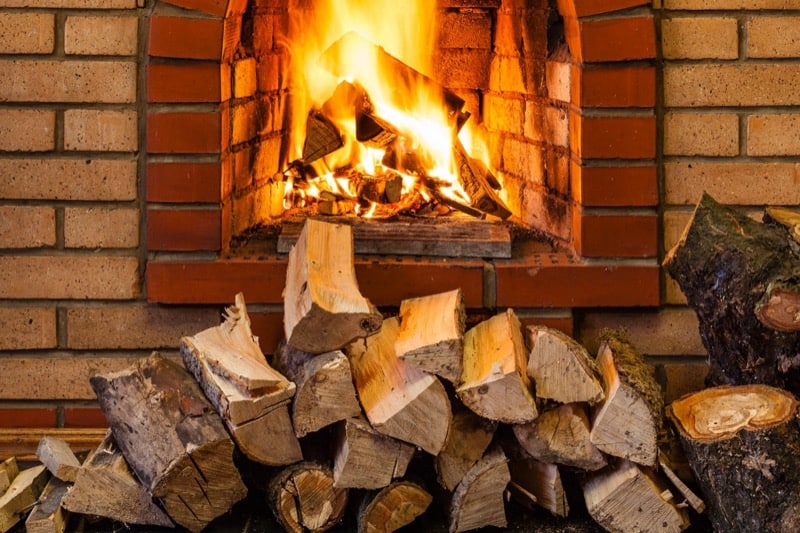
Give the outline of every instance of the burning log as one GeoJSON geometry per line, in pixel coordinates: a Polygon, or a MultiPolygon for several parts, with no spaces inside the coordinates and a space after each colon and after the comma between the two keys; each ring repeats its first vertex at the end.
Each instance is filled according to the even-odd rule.
{"type": "Polygon", "coordinates": [[[344,144],[341,134],[331,120],[318,110],[312,110],[307,117],[306,128],[306,135],[303,150],[303,157],[302,164],[307,165],[341,148],[344,144]]]}
{"type": "Polygon", "coordinates": [[[25,533],[64,533],[70,514],[63,508],[61,503],[71,485],[55,477],[51,477],[41,494],[38,500],[25,521],[25,533]]]}
{"type": "Polygon", "coordinates": [[[269,482],[267,501],[279,523],[289,532],[296,533],[312,532],[317,533],[326,531],[339,523],[342,519],[347,504],[348,490],[334,487],[333,475],[329,467],[306,461],[286,467],[269,482]]]}
{"type": "Polygon", "coordinates": [[[457,383],[461,377],[463,353],[463,339],[466,317],[461,289],[424,297],[403,300],[400,305],[400,329],[395,345],[397,357],[423,370],[437,375],[453,383],[457,383]]]}
{"type": "Polygon", "coordinates": [[[420,447],[432,455],[437,455],[443,447],[452,415],[450,401],[444,388],[438,379],[397,358],[394,347],[400,328],[398,318],[389,318],[384,321],[379,333],[350,345],[346,350],[350,359],[356,388],[364,411],[371,424],[377,431],[420,447]]]}
{"type": "Polygon", "coordinates": [[[676,428],[691,468],[709,506],[710,517],[716,531],[800,531],[800,429],[797,423],[799,401],[788,391],[764,385],[750,385],[713,387],[679,398],[668,407],[667,414],[676,428]]]}
{"type": "Polygon", "coordinates": [[[484,455],[492,441],[498,426],[497,422],[485,419],[462,407],[454,412],[445,445],[435,460],[435,467],[440,485],[450,492],[454,491],[458,485],[470,470],[484,455]]]}
{"type": "Polygon", "coordinates": [[[664,264],[671,276],[676,279],[698,317],[701,337],[709,355],[708,385],[760,383],[786,389],[800,395],[800,331],[790,331],[797,320],[798,298],[800,291],[800,256],[796,241],[790,239],[784,229],[759,223],[732,209],[719,204],[706,194],[700,201],[680,240],[667,255],[664,264]],[[771,324],[783,324],[782,329],[775,329],[771,324]]]}
{"type": "Polygon", "coordinates": [[[192,531],[199,531],[245,496],[246,490],[232,457],[234,445],[222,422],[190,374],[176,364],[155,353],[125,370],[92,377],[90,382],[119,447],[133,470],[151,494],[160,500],[172,520],[192,531]]]}
{"type": "Polygon", "coordinates": [[[286,338],[289,345],[296,349],[313,354],[323,353],[339,349],[355,339],[373,334],[380,329],[382,316],[369,301],[360,294],[356,281],[353,254],[352,228],[341,224],[332,224],[310,219],[306,222],[297,242],[289,255],[286,284],[284,292],[284,321],[286,338]]]}
{"type": "Polygon", "coordinates": [[[37,449],[37,457],[53,476],[63,481],[74,482],[76,477],[77,472],[80,467],[80,463],[66,442],[60,439],[46,436],[42,438],[37,449]]]}
{"type": "Polygon", "coordinates": [[[510,474],[505,454],[499,446],[495,446],[479,461],[470,469],[453,494],[450,509],[450,518],[449,529],[450,533],[466,531],[486,526],[506,527],[507,523],[504,494],[506,487],[510,481],[510,474]]]}
{"type": "Polygon", "coordinates": [[[358,513],[358,533],[384,532],[389,533],[397,530],[411,523],[419,516],[425,512],[432,500],[432,496],[417,484],[407,481],[397,481],[378,492],[364,497],[358,513]]]}
{"type": "MultiPolygon", "coordinates": [[[[468,155],[457,136],[454,136],[453,150],[458,179],[470,199],[470,206],[484,213],[493,215],[504,220],[510,217],[512,213],[504,204],[486,178],[487,172],[486,168],[468,155]]],[[[492,178],[495,183],[496,179],[492,178]]]]}
{"type": "Polygon", "coordinates": [[[509,309],[504,313],[498,314],[467,331],[464,337],[464,359],[461,383],[456,391],[462,402],[474,412],[482,417],[501,422],[518,424],[532,421],[537,415],[537,409],[531,391],[531,384],[525,371],[527,354],[522,336],[521,325],[513,310],[509,309]]]}
{"type": "Polygon", "coordinates": [[[18,523],[27,512],[37,501],[47,482],[49,474],[43,464],[22,470],[14,478],[6,492],[0,498],[0,532],[7,532],[18,523]]]}

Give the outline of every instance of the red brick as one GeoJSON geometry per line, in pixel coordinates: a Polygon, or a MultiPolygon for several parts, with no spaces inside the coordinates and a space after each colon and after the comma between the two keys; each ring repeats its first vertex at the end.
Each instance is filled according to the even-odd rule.
{"type": "Polygon", "coordinates": [[[99,407],[64,407],[64,427],[69,428],[103,428],[108,427],[108,422],[99,407]]]}
{"type": "Polygon", "coordinates": [[[278,304],[283,302],[282,293],[286,278],[286,259],[266,258],[249,260],[238,259],[203,262],[174,262],[148,261],[146,276],[147,300],[152,303],[212,303],[229,305],[237,292],[244,292],[248,304],[278,304]]]}
{"type": "Polygon", "coordinates": [[[223,21],[216,19],[188,18],[155,15],[150,20],[150,28],[148,50],[149,56],[191,59],[220,59],[222,54],[223,28],[223,21]]]}
{"type": "Polygon", "coordinates": [[[615,107],[629,107],[646,108],[655,106],[656,90],[655,67],[611,67],[605,66],[590,68],[573,66],[572,85],[572,102],[575,106],[604,108],[615,107]]]}
{"type": "Polygon", "coordinates": [[[215,63],[176,64],[149,64],[147,68],[147,97],[149,103],[179,103],[218,102],[222,101],[220,65],[215,63]]]}
{"type": "Polygon", "coordinates": [[[560,13],[565,16],[580,17],[612,12],[652,3],[648,0],[558,0],[558,8],[560,13]]]}
{"type": "Polygon", "coordinates": [[[589,20],[582,20],[571,17],[565,17],[565,34],[571,51],[579,63],[588,63],[650,59],[654,59],[656,55],[654,20],[652,16],[589,20]]]}
{"type": "Polygon", "coordinates": [[[621,117],[617,116],[597,117],[586,117],[572,114],[570,121],[570,130],[574,153],[581,159],[653,159],[656,154],[656,120],[654,116],[642,117],[621,117]]]}
{"type": "Polygon", "coordinates": [[[594,262],[590,264],[578,261],[565,254],[542,254],[519,259],[495,261],[495,272],[497,283],[497,307],[612,307],[657,306],[659,302],[659,267],[657,263],[647,265],[612,262],[605,264],[594,262]]]}
{"type": "Polygon", "coordinates": [[[573,198],[584,206],[612,207],[631,206],[656,206],[658,202],[658,187],[657,170],[655,165],[622,167],[615,166],[605,167],[593,167],[582,166],[573,160],[570,173],[573,198]]]}
{"type": "Polygon", "coordinates": [[[0,428],[55,428],[57,422],[56,411],[54,408],[2,408],[0,411],[0,428]]]}
{"type": "Polygon", "coordinates": [[[146,189],[146,199],[150,202],[188,203],[215,203],[220,201],[221,164],[217,162],[157,162],[147,164],[146,189]]]}
{"type": "Polygon", "coordinates": [[[186,210],[148,209],[147,216],[147,247],[149,251],[160,250],[183,251],[220,250],[220,212],[216,209],[194,209],[186,210]]]}
{"type": "Polygon", "coordinates": [[[258,338],[260,347],[262,351],[267,357],[274,353],[280,341],[284,338],[283,313],[254,312],[250,311],[248,312],[251,322],[252,333],[258,338]]]}
{"type": "Polygon", "coordinates": [[[229,0],[163,0],[164,3],[170,4],[189,9],[213,15],[222,16],[226,14],[227,5],[229,0]]]}
{"type": "Polygon", "coordinates": [[[656,256],[658,249],[658,216],[654,213],[637,215],[597,215],[577,214],[576,226],[572,233],[575,237],[574,245],[577,253],[583,257],[638,257],[647,258],[656,256]]]}
{"type": "Polygon", "coordinates": [[[147,117],[147,150],[151,153],[219,153],[221,149],[221,118],[219,113],[187,112],[168,112],[164,113],[149,113],[147,117]]]}

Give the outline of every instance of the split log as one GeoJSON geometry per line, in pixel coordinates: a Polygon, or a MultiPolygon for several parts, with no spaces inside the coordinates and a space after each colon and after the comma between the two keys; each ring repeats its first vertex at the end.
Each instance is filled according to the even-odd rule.
{"type": "Polygon", "coordinates": [[[61,503],[64,509],[74,513],[109,518],[123,523],[173,527],[172,521],[154,501],[147,489],[135,477],[109,430],[104,440],[86,459],[76,475],[76,482],[63,498],[61,503]]]}
{"type": "Polygon", "coordinates": [[[37,501],[48,480],[49,475],[43,464],[20,471],[14,479],[8,489],[0,498],[0,532],[5,533],[15,526],[37,501]]]}
{"type": "Polygon", "coordinates": [[[303,462],[286,467],[270,481],[267,493],[267,500],[276,518],[287,531],[294,533],[315,532],[323,532],[337,525],[342,519],[346,507],[348,490],[334,487],[333,475],[329,467],[309,462],[303,462]]]}
{"type": "Polygon", "coordinates": [[[793,302],[797,302],[800,285],[800,253],[787,237],[785,230],[755,221],[731,208],[720,205],[706,194],[699,202],[681,238],[664,260],[665,268],[678,283],[698,317],[701,337],[709,356],[709,373],[706,381],[709,386],[728,384],[735,385],[759,383],[786,389],[798,396],[800,388],[800,331],[781,331],[763,323],[794,323],[797,317],[793,302]]]}
{"type": "Polygon", "coordinates": [[[592,477],[584,484],[583,491],[587,509],[594,520],[609,532],[652,531],[657,527],[658,531],[667,533],[672,532],[679,533],[689,526],[688,517],[684,509],[679,508],[671,502],[673,496],[652,474],[629,461],[622,460],[617,466],[600,472],[592,477]]]}
{"type": "Polygon", "coordinates": [[[563,403],[582,402],[597,403],[604,399],[603,387],[599,378],[599,371],[594,360],[583,346],[561,331],[543,326],[527,326],[526,331],[530,349],[527,368],[527,375],[534,380],[536,397],[550,399],[563,403]]]}
{"type": "Polygon", "coordinates": [[[407,299],[402,301],[399,309],[400,329],[395,345],[397,357],[425,371],[439,376],[453,383],[457,383],[461,376],[463,353],[463,339],[466,316],[461,289],[424,297],[407,299]]]}
{"type": "Polygon", "coordinates": [[[350,359],[355,383],[362,406],[371,425],[379,432],[418,446],[432,455],[437,455],[443,447],[452,416],[450,402],[442,383],[435,377],[397,358],[394,347],[400,328],[398,319],[394,317],[384,320],[379,333],[363,340],[352,343],[345,351],[350,359]]]}
{"type": "Polygon", "coordinates": [[[602,334],[602,342],[597,359],[597,363],[603,377],[606,398],[595,414],[590,439],[595,446],[607,454],[627,459],[642,465],[656,466],[658,454],[658,436],[663,424],[663,397],[661,388],[655,379],[655,370],[637,353],[632,345],[621,334],[608,331],[602,334]]]}
{"type": "Polygon", "coordinates": [[[335,448],[333,473],[334,483],[337,488],[350,488],[377,489],[385,487],[391,483],[393,479],[404,476],[415,450],[413,446],[378,432],[371,427],[367,421],[362,418],[351,418],[339,424],[335,448]]]}
{"type": "Polygon", "coordinates": [[[537,415],[537,409],[531,391],[531,384],[526,372],[527,356],[519,320],[513,311],[509,310],[484,321],[467,331],[464,337],[464,358],[461,384],[457,389],[458,396],[465,405],[482,417],[506,423],[524,423],[533,420],[537,415]]]}
{"type": "Polygon", "coordinates": [[[791,238],[800,244],[800,212],[796,210],[779,207],[766,207],[764,215],[764,223],[776,225],[784,228],[791,238]]]}
{"type": "Polygon", "coordinates": [[[8,458],[0,464],[0,495],[6,492],[19,472],[18,464],[15,456],[13,456],[8,458]]]}
{"type": "Polygon", "coordinates": [[[708,505],[710,517],[716,531],[800,531],[800,428],[798,424],[798,402],[792,394],[782,389],[757,384],[736,386],[718,386],[687,395],[673,402],[667,409],[668,416],[676,428],[691,468],[708,505]]]}
{"type": "Polygon", "coordinates": [[[70,513],[63,508],[61,503],[71,485],[56,477],[51,477],[40,496],[38,502],[32,509],[25,522],[26,533],[64,533],[70,513]]]}
{"type": "Polygon", "coordinates": [[[302,460],[302,453],[289,416],[289,402],[295,391],[295,384],[269,366],[252,333],[243,295],[239,293],[235,298],[235,305],[226,309],[225,321],[221,324],[180,340],[180,349],[185,367],[190,371],[228,428],[240,450],[251,460],[268,465],[284,465],[302,460]]]}
{"type": "Polygon", "coordinates": [[[292,404],[292,421],[296,436],[301,437],[342,420],[357,416],[361,413],[352,378],[350,363],[344,353],[338,350],[318,355],[309,354],[292,348],[285,343],[280,344],[274,360],[275,367],[296,384],[296,390],[292,404]]]}
{"type": "Polygon", "coordinates": [[[232,457],[234,445],[219,416],[213,409],[190,374],[178,365],[155,353],[130,367],[117,372],[92,377],[90,381],[119,447],[133,470],[151,494],[160,500],[170,517],[177,523],[192,531],[199,531],[245,496],[246,490],[232,457]]]}
{"type": "Polygon", "coordinates": [[[352,227],[341,224],[332,224],[308,218],[297,242],[289,254],[286,283],[284,291],[284,318],[285,334],[288,344],[294,348],[309,353],[318,354],[340,349],[352,341],[376,333],[381,326],[382,316],[372,304],[360,294],[355,275],[352,227]]]}
{"type": "Polygon", "coordinates": [[[435,467],[439,484],[451,493],[457,486],[469,471],[484,455],[492,441],[498,426],[497,422],[480,417],[468,409],[462,407],[454,411],[444,448],[435,459],[435,467]]]}
{"type": "Polygon", "coordinates": [[[706,508],[704,501],[691,489],[684,483],[674,471],[670,465],[668,465],[663,456],[659,453],[659,471],[668,479],[670,483],[685,499],[687,504],[691,506],[698,514],[702,514],[706,508]]]}
{"type": "Polygon", "coordinates": [[[77,472],[81,465],[77,458],[70,448],[68,443],[58,438],[46,436],[42,438],[37,449],[37,457],[53,476],[63,481],[74,482],[77,472]]]}
{"type": "Polygon", "coordinates": [[[558,406],[543,412],[532,422],[513,426],[514,435],[523,449],[534,458],[544,463],[556,463],[591,471],[598,470],[607,464],[605,457],[590,440],[590,425],[586,411],[582,404],[572,403],[558,406]]]}
{"type": "Polygon", "coordinates": [[[505,527],[507,524],[504,493],[510,481],[510,474],[505,454],[499,446],[495,446],[477,463],[470,470],[458,486],[453,494],[450,509],[449,532],[454,533],[470,530],[486,526],[505,527]]]}
{"type": "Polygon", "coordinates": [[[453,155],[459,181],[469,198],[469,205],[483,213],[495,216],[504,220],[509,218],[512,214],[487,180],[485,167],[469,156],[456,135],[453,144],[453,155]]]}
{"type": "Polygon", "coordinates": [[[390,533],[410,524],[418,517],[426,511],[432,501],[432,496],[420,486],[408,481],[397,481],[374,494],[365,496],[359,509],[357,521],[357,533],[390,533]]]}
{"type": "Polygon", "coordinates": [[[529,508],[536,506],[544,508],[555,516],[566,517],[569,513],[569,506],[558,466],[554,464],[542,462],[530,457],[516,457],[510,461],[509,466],[511,477],[509,491],[512,498],[519,503],[529,508]]]}

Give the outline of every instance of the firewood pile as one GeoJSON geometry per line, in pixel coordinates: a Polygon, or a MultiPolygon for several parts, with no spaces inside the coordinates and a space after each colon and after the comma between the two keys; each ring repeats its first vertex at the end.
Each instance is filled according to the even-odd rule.
{"type": "Polygon", "coordinates": [[[351,227],[309,219],[290,254],[284,295],[285,339],[270,358],[265,357],[252,333],[243,294],[236,295],[221,324],[180,339],[181,363],[155,353],[129,368],[90,379],[110,428],[104,442],[80,464],[63,442],[44,438],[38,451],[42,466],[16,473],[8,462],[3,465],[11,486],[0,503],[0,530],[6,531],[28,512],[28,528],[62,532],[65,513],[106,517],[129,524],[174,525],[197,533],[254,490],[262,491],[266,505],[287,532],[320,532],[342,525],[360,532],[397,530],[435,509],[441,510],[451,533],[507,524],[508,505],[540,506],[556,517],[569,517],[571,507],[581,506],[606,531],[680,531],[689,527],[691,514],[703,511],[703,503],[673,472],[658,450],[664,435],[662,396],[653,371],[621,332],[606,331],[596,358],[570,336],[543,326],[524,327],[511,309],[468,327],[460,289],[399,302],[398,315],[385,317],[360,293],[355,278],[351,227]],[[267,474],[257,488],[250,485],[240,465],[256,465],[267,474]]]}

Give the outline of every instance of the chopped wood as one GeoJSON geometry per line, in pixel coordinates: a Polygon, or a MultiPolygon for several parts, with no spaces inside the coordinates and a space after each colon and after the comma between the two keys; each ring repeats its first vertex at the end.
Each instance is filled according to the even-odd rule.
{"type": "Polygon", "coordinates": [[[583,402],[596,403],[602,401],[604,396],[602,384],[599,377],[599,371],[593,359],[583,346],[561,331],[543,326],[527,326],[526,330],[530,353],[528,359],[527,374],[535,383],[535,392],[537,397],[551,399],[562,403],[583,402]]]}
{"type": "Polygon", "coordinates": [[[284,317],[285,333],[288,344],[294,348],[309,353],[318,354],[340,349],[352,341],[375,333],[380,328],[382,317],[377,310],[359,291],[355,275],[352,227],[341,224],[332,224],[308,218],[297,242],[289,254],[286,283],[284,291],[284,317]]]}
{"type": "Polygon", "coordinates": [[[796,395],[800,393],[800,331],[781,331],[759,320],[759,315],[769,323],[792,325],[795,320],[794,303],[798,298],[789,294],[800,292],[800,246],[788,238],[784,229],[755,221],[736,209],[721,205],[706,193],[698,204],[681,238],[664,260],[665,268],[677,282],[698,317],[700,334],[709,356],[709,372],[705,383],[710,386],[728,384],[735,385],[761,383],[789,390],[796,395]],[[771,296],[776,291],[776,299],[771,296]]]}
{"type": "Polygon", "coordinates": [[[571,403],[557,406],[541,413],[536,419],[528,423],[513,426],[514,435],[523,449],[534,458],[544,463],[556,463],[591,471],[598,470],[607,464],[605,457],[590,440],[590,423],[583,404],[571,403]]]}
{"type": "Polygon", "coordinates": [[[270,481],[267,495],[269,504],[276,518],[286,530],[293,533],[316,532],[323,532],[335,526],[342,520],[347,501],[348,490],[334,487],[333,475],[329,467],[306,461],[286,467],[270,481]]]}
{"type": "Polygon", "coordinates": [[[18,464],[15,456],[11,456],[5,460],[0,465],[0,494],[5,493],[19,472],[18,464]]]}
{"type": "Polygon", "coordinates": [[[594,445],[607,454],[627,459],[642,465],[656,466],[658,454],[658,436],[663,424],[663,400],[662,389],[656,381],[654,368],[646,363],[622,334],[611,331],[602,333],[603,339],[596,361],[603,377],[606,398],[595,414],[590,438],[594,445]]]}
{"type": "Polygon", "coordinates": [[[0,532],[5,533],[15,526],[37,501],[48,480],[49,474],[43,464],[22,470],[13,480],[9,488],[0,498],[0,532]]]}
{"type": "Polygon", "coordinates": [[[673,487],[685,498],[687,503],[699,514],[703,513],[706,508],[705,504],[701,498],[691,489],[685,484],[668,464],[662,454],[659,454],[659,471],[663,473],[673,487]]]}
{"type": "Polygon", "coordinates": [[[786,208],[773,206],[765,208],[764,222],[768,224],[778,225],[784,228],[792,239],[800,243],[800,211],[786,208]]]}
{"type": "Polygon", "coordinates": [[[504,220],[509,218],[512,213],[500,198],[487,179],[486,167],[479,164],[469,156],[457,136],[454,136],[453,147],[454,164],[458,170],[457,175],[460,183],[469,197],[469,205],[483,213],[492,215],[504,220]]]}
{"type": "Polygon", "coordinates": [[[657,479],[630,461],[621,460],[618,466],[602,471],[594,475],[584,484],[583,491],[587,509],[594,520],[609,532],[652,531],[656,524],[659,531],[679,533],[688,527],[688,518],[685,511],[671,502],[671,493],[660,485],[657,479]]]}
{"type": "Polygon", "coordinates": [[[357,524],[357,533],[390,533],[410,524],[418,517],[426,511],[432,501],[432,495],[417,484],[407,481],[397,481],[373,494],[367,494],[363,500],[358,513],[357,524]]]}
{"type": "Polygon", "coordinates": [[[450,401],[442,384],[437,378],[397,358],[394,347],[400,329],[398,317],[385,319],[379,333],[353,343],[345,350],[350,360],[355,384],[362,407],[370,423],[377,431],[420,447],[435,456],[443,447],[452,415],[450,401]]]}
{"type": "Polygon", "coordinates": [[[74,482],[77,471],[80,467],[80,463],[75,455],[70,448],[68,443],[58,438],[46,436],[42,438],[37,449],[37,457],[53,476],[63,481],[74,482]]]}
{"type": "Polygon", "coordinates": [[[473,466],[458,486],[453,494],[450,509],[449,532],[454,533],[470,530],[486,526],[505,527],[507,524],[504,493],[510,481],[510,475],[506,457],[502,450],[499,446],[495,446],[478,462],[473,466]]]}
{"type": "Polygon", "coordinates": [[[357,399],[349,361],[343,352],[338,350],[318,355],[309,354],[292,348],[283,342],[278,349],[274,361],[275,367],[296,384],[296,392],[292,404],[292,421],[296,436],[301,437],[342,420],[357,416],[362,412],[357,399]]]}
{"type": "Polygon", "coordinates": [[[75,484],[63,498],[61,502],[62,507],[70,512],[112,519],[123,523],[174,527],[173,522],[155,502],[145,486],[135,477],[114,439],[113,435],[109,429],[105,438],[97,448],[90,453],[77,473],[75,484]]]}
{"type": "Polygon", "coordinates": [[[41,494],[38,500],[25,521],[25,527],[26,533],[64,533],[70,514],[61,506],[62,500],[70,487],[68,483],[56,477],[51,477],[41,494]]]}
{"type": "Polygon", "coordinates": [[[303,156],[302,164],[307,165],[335,151],[344,145],[342,136],[335,124],[322,112],[318,110],[311,110],[307,117],[305,138],[302,158],[303,156]]]}
{"type": "Polygon", "coordinates": [[[335,444],[333,474],[335,487],[340,488],[380,489],[387,486],[396,478],[403,477],[415,451],[414,446],[380,433],[373,429],[364,418],[352,418],[340,423],[335,444]]]}
{"type": "Polygon", "coordinates": [[[676,429],[698,485],[705,498],[715,531],[800,531],[800,441],[800,428],[797,423],[799,402],[789,391],[765,385],[749,385],[712,387],[683,397],[668,406],[667,414],[676,429]]]}
{"type": "MultiPolygon", "coordinates": [[[[75,453],[87,452],[93,449],[104,439],[106,428],[0,428],[0,457],[16,457],[21,461],[32,461],[37,460],[36,451],[42,438],[46,436],[55,436],[67,442],[75,453]]],[[[2,479],[2,468],[0,468],[0,483],[2,479]]]]}
{"type": "Polygon", "coordinates": [[[512,498],[519,503],[529,508],[536,506],[544,508],[555,516],[564,517],[569,514],[569,506],[562,482],[559,467],[555,464],[542,462],[530,457],[516,457],[509,462],[509,469],[511,476],[511,480],[509,484],[509,491],[512,498]]]}
{"type": "Polygon", "coordinates": [[[90,381],[117,443],[134,472],[153,496],[160,500],[170,517],[177,523],[192,531],[199,531],[245,496],[246,488],[233,461],[234,445],[221,420],[188,371],[154,352],[150,357],[144,358],[128,369],[92,377],[90,381]]]}
{"type": "Polygon", "coordinates": [[[464,337],[464,358],[461,384],[457,389],[458,396],[465,405],[482,417],[507,423],[524,423],[533,420],[537,415],[537,410],[531,390],[531,384],[526,372],[527,354],[523,339],[521,325],[513,310],[509,309],[504,313],[498,314],[467,331],[464,337]]]}
{"type": "Polygon", "coordinates": [[[787,283],[780,281],[775,281],[768,285],[763,297],[756,305],[755,314],[762,324],[777,331],[790,332],[800,332],[800,288],[795,282],[787,283]]]}
{"type": "Polygon", "coordinates": [[[480,417],[468,409],[461,407],[454,410],[451,424],[444,447],[435,459],[435,467],[439,483],[449,492],[453,492],[469,470],[481,459],[491,443],[498,426],[497,422],[480,417]]]}
{"type": "Polygon", "coordinates": [[[463,339],[466,316],[461,288],[447,292],[418,298],[405,299],[401,302],[399,311],[400,329],[395,345],[397,357],[425,371],[439,376],[453,383],[457,383],[461,377],[463,354],[463,339]]]}
{"type": "Polygon", "coordinates": [[[302,460],[302,454],[288,413],[290,398],[295,394],[295,384],[269,366],[251,330],[243,294],[238,293],[234,306],[227,309],[225,321],[221,324],[180,340],[180,348],[184,364],[200,385],[203,391],[222,419],[242,452],[254,461],[270,465],[284,465],[302,460]]]}

